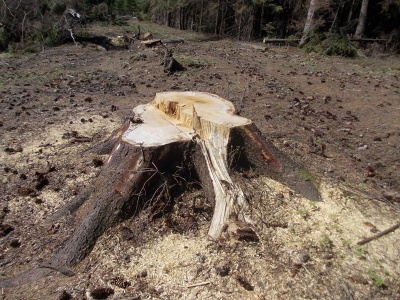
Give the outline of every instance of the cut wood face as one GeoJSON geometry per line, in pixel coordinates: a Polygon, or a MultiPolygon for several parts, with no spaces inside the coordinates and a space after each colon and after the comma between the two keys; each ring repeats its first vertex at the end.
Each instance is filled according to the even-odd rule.
{"type": "Polygon", "coordinates": [[[148,147],[159,146],[178,141],[188,141],[192,140],[195,134],[193,129],[178,124],[174,120],[152,105],[150,103],[145,105],[140,105],[133,110],[136,116],[138,116],[142,121],[142,123],[131,123],[129,127],[123,135],[122,140],[136,146],[148,147]]]}
{"type": "Polygon", "coordinates": [[[203,140],[222,135],[227,139],[230,128],[252,124],[251,120],[238,116],[234,115],[235,109],[232,103],[215,95],[198,92],[166,92],[164,93],[158,93],[153,101],[148,104],[136,107],[133,111],[143,122],[139,124],[135,123],[130,126],[123,136],[123,140],[133,145],[147,147],[158,146],[178,141],[191,140],[197,135],[203,140]]]}

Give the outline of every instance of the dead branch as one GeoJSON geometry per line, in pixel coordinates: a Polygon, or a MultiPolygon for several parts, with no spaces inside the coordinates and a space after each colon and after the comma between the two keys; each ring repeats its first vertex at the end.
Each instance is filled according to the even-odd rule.
{"type": "Polygon", "coordinates": [[[358,245],[363,245],[371,241],[379,238],[385,235],[394,231],[400,227],[400,222],[395,225],[375,235],[357,242],[358,245]]]}

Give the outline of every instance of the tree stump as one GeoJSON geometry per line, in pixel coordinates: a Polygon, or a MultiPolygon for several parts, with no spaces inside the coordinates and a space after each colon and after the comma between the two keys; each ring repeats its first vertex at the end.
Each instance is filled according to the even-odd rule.
{"type": "Polygon", "coordinates": [[[154,205],[163,197],[171,197],[176,186],[182,187],[188,178],[195,178],[200,182],[205,194],[214,205],[214,212],[208,233],[211,238],[218,239],[233,214],[245,222],[252,222],[244,213],[247,203],[240,182],[250,176],[267,175],[286,184],[297,192],[314,201],[319,200],[319,193],[309,173],[279,150],[263,136],[251,120],[234,114],[235,110],[232,103],[215,95],[197,92],[167,92],[156,94],[155,99],[148,104],[139,106],[133,109],[133,116],[104,143],[94,149],[99,153],[110,153],[100,173],[91,186],[52,217],[50,222],[65,215],[75,214],[77,218],[84,216],[72,235],[63,248],[51,258],[48,264],[42,266],[42,272],[35,269],[16,277],[0,281],[0,286],[9,286],[25,283],[56,270],[66,275],[73,275],[71,268],[83,260],[91,251],[98,237],[106,230],[117,223],[136,214],[140,209],[147,205],[154,205]]]}

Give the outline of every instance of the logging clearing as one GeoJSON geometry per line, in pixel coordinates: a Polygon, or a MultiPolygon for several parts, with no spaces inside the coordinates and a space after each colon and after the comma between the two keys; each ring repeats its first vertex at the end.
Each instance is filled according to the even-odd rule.
{"type": "MultiPolygon", "coordinates": [[[[0,54],[1,173],[0,222],[0,277],[4,299],[126,298],[159,299],[209,299],[300,298],[365,298],[384,299],[396,297],[399,274],[398,220],[399,216],[398,129],[398,57],[345,59],[304,53],[298,49],[258,43],[245,43],[187,32],[140,22],[142,29],[168,45],[168,50],[161,44],[147,47],[135,39],[128,47],[103,49],[90,42],[85,46],[64,45],[36,53],[11,56],[0,54]],[[218,214],[217,202],[224,204],[226,199],[233,204],[225,226],[215,222],[229,214],[218,214]],[[183,66],[180,71],[168,70],[172,57],[183,66]],[[227,141],[226,157],[213,148],[227,141]],[[169,128],[169,134],[159,134],[155,128],[169,128]],[[212,238],[210,234],[222,228],[219,238],[212,238]],[[215,132],[207,143],[205,133],[215,132]],[[203,107],[205,100],[209,101],[210,111],[203,107]],[[208,124],[203,132],[199,123],[208,124]],[[186,100],[178,105],[177,97],[186,100]]],[[[136,33],[138,21],[128,26],[91,27],[92,36],[107,36],[113,41],[127,32],[136,33]]]]}

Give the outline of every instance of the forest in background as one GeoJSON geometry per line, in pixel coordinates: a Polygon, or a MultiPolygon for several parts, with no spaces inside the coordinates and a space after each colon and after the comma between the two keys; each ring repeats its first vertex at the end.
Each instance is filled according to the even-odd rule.
{"type": "MultiPolygon", "coordinates": [[[[116,24],[123,22],[123,17],[134,17],[176,28],[214,34],[241,40],[247,40],[263,38],[280,38],[300,40],[300,45],[320,43],[329,36],[334,36],[335,40],[362,38],[380,39],[382,50],[399,52],[400,30],[400,0],[382,0],[378,1],[358,0],[309,0],[305,1],[285,0],[218,0],[214,1],[196,0],[71,0],[64,1],[58,0],[47,1],[41,0],[0,0],[0,51],[31,48],[38,45],[42,47],[58,45],[70,40],[71,22],[67,21],[66,11],[71,8],[77,11],[82,17],[79,21],[80,25],[95,22],[108,22],[116,24]]],[[[354,56],[349,54],[346,49],[343,56],[354,56]]]]}

